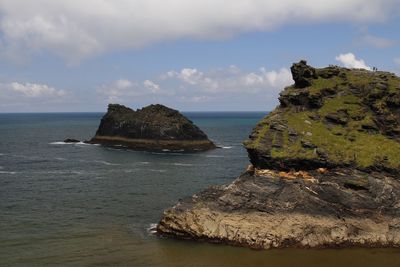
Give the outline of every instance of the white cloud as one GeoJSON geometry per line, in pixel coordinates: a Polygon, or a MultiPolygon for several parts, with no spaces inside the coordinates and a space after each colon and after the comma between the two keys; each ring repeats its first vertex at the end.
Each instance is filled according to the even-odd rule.
{"type": "Polygon", "coordinates": [[[27,97],[62,97],[66,95],[66,92],[63,90],[58,90],[54,88],[47,85],[42,84],[26,83],[22,83],[14,82],[4,86],[9,88],[8,89],[27,97]]]}
{"type": "Polygon", "coordinates": [[[367,45],[379,48],[385,48],[390,47],[396,44],[396,41],[386,38],[376,36],[369,34],[367,34],[363,36],[357,41],[361,44],[366,45],[367,45]]]}
{"type": "Polygon", "coordinates": [[[69,101],[71,101],[73,96],[70,92],[63,90],[57,89],[48,85],[44,84],[30,83],[13,82],[9,83],[0,83],[0,111],[27,111],[38,110],[35,108],[46,107],[51,107],[53,108],[59,104],[64,104],[69,101]]]}
{"type": "Polygon", "coordinates": [[[196,68],[184,68],[178,71],[172,70],[166,72],[151,80],[149,79],[139,82],[124,79],[115,81],[98,87],[97,93],[101,100],[111,103],[121,103],[129,105],[133,103],[161,103],[174,105],[179,102],[184,105],[188,105],[192,108],[198,104],[201,109],[205,105],[218,105],[218,107],[209,107],[213,110],[236,104],[235,107],[230,107],[226,109],[240,109],[240,101],[263,102],[267,105],[276,105],[279,92],[285,87],[293,83],[290,71],[285,68],[269,71],[265,68],[261,68],[257,71],[247,72],[243,71],[235,66],[228,66],[230,67],[211,70],[200,70],[196,68]]]}
{"type": "Polygon", "coordinates": [[[119,89],[123,89],[132,87],[133,85],[134,84],[130,81],[125,79],[120,79],[115,82],[115,87],[119,89]]]}
{"type": "Polygon", "coordinates": [[[226,69],[220,69],[209,71],[205,73],[196,69],[189,68],[185,68],[180,71],[170,71],[161,77],[172,79],[178,79],[181,83],[181,87],[196,88],[202,91],[210,93],[233,92],[239,92],[243,93],[250,92],[259,92],[265,90],[279,89],[280,90],[293,82],[290,71],[287,69],[283,68],[278,71],[268,71],[264,68],[260,68],[260,71],[245,73],[235,66],[231,66],[226,69]]]}
{"type": "Polygon", "coordinates": [[[236,1],[214,0],[172,0],[168,1],[150,0],[29,0],[0,0],[0,48],[4,56],[12,58],[23,58],[28,54],[49,50],[63,57],[69,62],[75,62],[99,53],[116,49],[136,48],[157,42],[185,38],[216,39],[226,38],[242,32],[258,30],[270,30],[286,24],[292,24],[334,21],[364,23],[384,21],[400,7],[399,0],[377,0],[373,1],[357,0],[338,0],[334,1],[296,0],[246,0],[236,1]]]}
{"type": "Polygon", "coordinates": [[[371,67],[367,66],[364,60],[360,59],[357,59],[353,53],[349,53],[345,54],[341,54],[335,58],[338,61],[342,63],[345,67],[350,68],[359,68],[364,69],[371,70],[371,67]]]}
{"type": "Polygon", "coordinates": [[[100,96],[100,98],[104,99],[109,103],[125,102],[130,99],[141,98],[147,98],[162,95],[170,95],[174,93],[173,91],[168,92],[162,89],[159,85],[154,82],[150,80],[146,80],[141,83],[136,82],[125,79],[120,79],[108,84],[102,85],[97,88],[97,92],[100,96]]]}
{"type": "Polygon", "coordinates": [[[148,80],[145,80],[143,83],[143,85],[153,93],[157,93],[161,92],[161,90],[160,85],[157,84],[152,81],[148,80]]]}

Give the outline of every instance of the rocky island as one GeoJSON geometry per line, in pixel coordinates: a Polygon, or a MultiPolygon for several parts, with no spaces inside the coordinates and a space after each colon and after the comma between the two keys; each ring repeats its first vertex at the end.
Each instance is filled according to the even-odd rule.
{"type": "Polygon", "coordinates": [[[400,247],[400,80],[393,73],[343,68],[333,66],[319,69],[311,67],[304,60],[292,65],[291,70],[295,84],[286,88],[280,95],[280,105],[259,122],[244,145],[248,152],[251,164],[246,171],[230,184],[225,186],[213,186],[197,194],[179,201],[174,207],[165,211],[157,227],[158,233],[163,236],[230,244],[258,249],[292,247],[309,248],[361,246],[366,247],[400,247]]]}
{"type": "Polygon", "coordinates": [[[216,147],[208,138],[206,134],[178,111],[159,104],[151,105],[135,111],[122,105],[116,104],[109,104],[107,113],[103,117],[95,136],[88,142],[94,144],[100,144],[108,146],[120,146],[137,149],[155,149],[184,150],[205,150],[212,149],[216,147]]]}

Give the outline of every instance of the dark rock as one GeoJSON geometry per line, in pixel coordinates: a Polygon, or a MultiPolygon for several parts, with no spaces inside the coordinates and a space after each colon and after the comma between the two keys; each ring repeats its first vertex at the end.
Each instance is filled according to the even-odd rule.
{"type": "Polygon", "coordinates": [[[348,122],[348,118],[345,114],[341,113],[337,112],[339,113],[330,113],[326,115],[325,114],[325,119],[330,122],[333,123],[342,125],[346,125],[348,122]]]}
{"type": "Polygon", "coordinates": [[[312,84],[312,80],[317,78],[316,70],[312,67],[308,66],[306,60],[302,60],[298,63],[294,63],[291,68],[292,75],[295,82],[295,86],[298,88],[302,88],[310,86],[312,84]]]}
{"type": "Polygon", "coordinates": [[[316,72],[317,76],[321,77],[325,79],[329,79],[340,74],[340,70],[341,68],[337,66],[332,66],[325,68],[316,70],[316,72]]]}
{"type": "Polygon", "coordinates": [[[167,149],[176,150],[180,149],[197,150],[203,150],[215,148],[215,146],[200,129],[184,116],[176,110],[171,109],[162,105],[151,105],[135,111],[127,107],[116,104],[109,104],[108,111],[103,117],[95,136],[90,142],[113,146],[120,145],[131,148],[146,149],[167,149]]]}
{"type": "Polygon", "coordinates": [[[318,147],[317,146],[308,141],[304,140],[301,140],[301,143],[302,147],[310,149],[314,149],[318,147]]]}
{"type": "Polygon", "coordinates": [[[184,239],[192,239],[262,249],[290,247],[318,248],[331,247],[400,247],[400,211],[397,207],[400,202],[400,182],[396,177],[375,173],[367,173],[349,169],[332,169],[327,172],[291,172],[285,173],[268,170],[255,170],[253,174],[247,171],[228,186],[211,187],[187,199],[181,201],[171,209],[165,211],[163,217],[156,228],[160,235],[184,239]]]}
{"type": "Polygon", "coordinates": [[[64,140],[64,143],[79,143],[80,141],[80,140],[69,138],[68,138],[64,140]]]}

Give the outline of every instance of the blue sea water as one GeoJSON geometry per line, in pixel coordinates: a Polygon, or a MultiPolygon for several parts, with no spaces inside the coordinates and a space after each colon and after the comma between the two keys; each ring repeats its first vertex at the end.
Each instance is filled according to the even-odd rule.
{"type": "Polygon", "coordinates": [[[400,266],[400,250],[390,249],[295,250],[254,251],[249,249],[159,238],[151,234],[151,229],[162,216],[163,210],[175,204],[178,199],[188,196],[211,185],[229,183],[239,175],[249,163],[246,152],[241,145],[254,126],[266,113],[260,112],[205,112],[185,114],[201,128],[217,144],[223,148],[205,152],[191,153],[172,153],[165,151],[151,152],[109,148],[81,143],[68,145],[62,142],[65,138],[88,139],[94,135],[102,115],[97,113],[13,114],[0,114],[0,266],[204,266],[393,266],[400,266]]]}

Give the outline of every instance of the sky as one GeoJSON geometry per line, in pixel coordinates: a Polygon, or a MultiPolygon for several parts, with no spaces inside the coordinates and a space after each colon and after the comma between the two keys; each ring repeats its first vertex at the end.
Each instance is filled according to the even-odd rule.
{"type": "Polygon", "coordinates": [[[0,112],[102,112],[106,110],[108,103],[119,103],[135,109],[154,103],[160,103],[182,111],[270,111],[278,104],[279,92],[293,83],[289,66],[301,59],[306,59],[311,66],[324,67],[333,64],[351,68],[376,68],[400,74],[400,0],[394,0],[229,0],[0,0],[0,112]]]}

